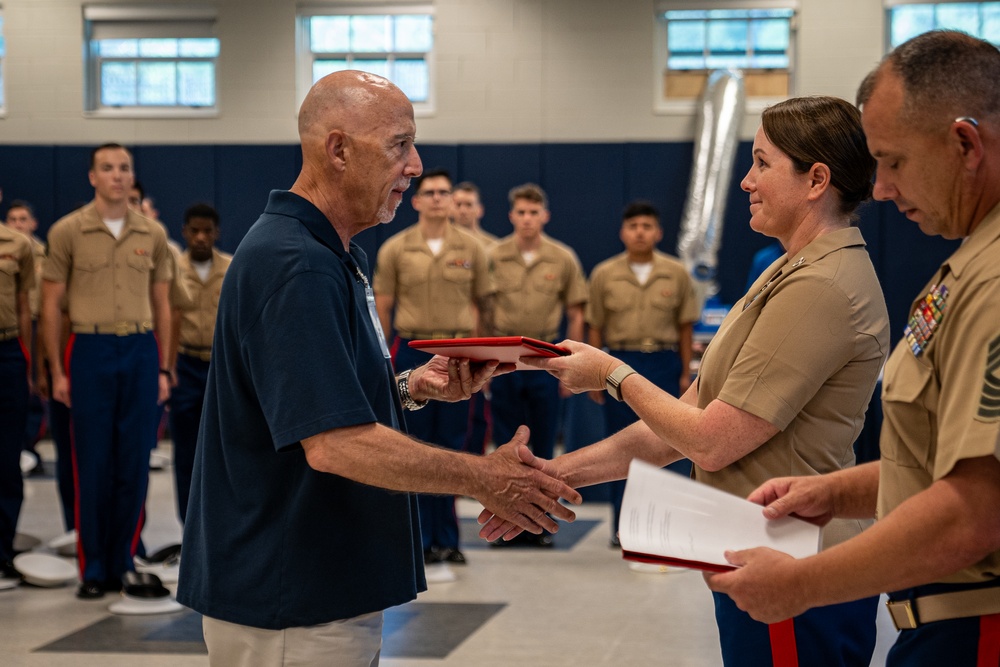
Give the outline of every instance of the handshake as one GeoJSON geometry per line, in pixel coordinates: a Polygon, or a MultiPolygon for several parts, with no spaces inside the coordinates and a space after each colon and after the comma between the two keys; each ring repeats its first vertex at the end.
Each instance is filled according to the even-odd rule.
{"type": "Polygon", "coordinates": [[[583,500],[579,493],[562,481],[553,462],[535,457],[527,446],[529,429],[521,425],[510,442],[500,447],[490,455],[479,459],[488,469],[479,476],[484,488],[473,496],[485,507],[479,517],[479,522],[482,526],[479,535],[491,542],[503,538],[512,539],[523,531],[538,534],[544,530],[553,533],[558,531],[557,518],[571,523],[577,517],[573,511],[559,502],[560,498],[577,505],[583,500]]]}

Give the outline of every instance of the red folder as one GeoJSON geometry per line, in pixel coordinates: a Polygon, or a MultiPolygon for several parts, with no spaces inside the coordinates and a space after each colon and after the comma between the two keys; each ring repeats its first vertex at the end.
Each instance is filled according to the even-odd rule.
{"type": "MultiPolygon", "coordinates": [[[[526,337],[516,336],[499,337],[421,340],[410,340],[409,346],[429,353],[452,357],[458,357],[481,361],[496,360],[507,363],[517,363],[520,357],[549,357],[564,356],[570,354],[569,350],[547,342],[526,337]]],[[[534,369],[529,366],[518,364],[519,369],[534,369]]]]}
{"type": "Polygon", "coordinates": [[[731,571],[737,569],[734,565],[723,565],[701,561],[695,561],[623,550],[623,559],[630,561],[659,565],[673,566],[685,568],[701,570],[709,572],[718,573],[731,571]]]}

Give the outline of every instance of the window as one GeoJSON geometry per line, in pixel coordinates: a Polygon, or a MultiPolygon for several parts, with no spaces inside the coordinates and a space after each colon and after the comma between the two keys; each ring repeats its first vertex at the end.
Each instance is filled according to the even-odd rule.
{"type": "Polygon", "coordinates": [[[215,10],[192,7],[145,7],[141,8],[88,6],[84,8],[87,51],[86,62],[85,109],[100,115],[185,115],[214,114],[217,109],[216,65],[220,50],[219,40],[214,36],[215,10]]]}
{"type": "Polygon", "coordinates": [[[386,77],[398,86],[414,104],[415,111],[432,111],[433,85],[433,71],[431,55],[433,48],[433,12],[430,6],[412,6],[367,8],[338,6],[313,9],[300,13],[300,59],[299,66],[300,98],[304,96],[313,83],[330,73],[348,69],[362,70],[386,77]]]}
{"type": "Polygon", "coordinates": [[[888,41],[890,50],[913,37],[925,32],[936,29],[953,29],[960,30],[1000,46],[1000,2],[963,2],[913,3],[889,2],[888,7],[888,41]]]}
{"type": "Polygon", "coordinates": [[[780,98],[790,94],[790,80],[793,62],[795,7],[786,3],[736,2],[695,4],[666,0],[657,5],[657,48],[656,85],[658,108],[663,108],[665,103],[699,98],[711,70],[729,68],[742,70],[747,97],[780,98]]]}
{"type": "Polygon", "coordinates": [[[5,91],[5,80],[4,73],[6,57],[4,33],[4,27],[3,16],[0,14],[0,113],[4,112],[6,108],[5,91]]]}

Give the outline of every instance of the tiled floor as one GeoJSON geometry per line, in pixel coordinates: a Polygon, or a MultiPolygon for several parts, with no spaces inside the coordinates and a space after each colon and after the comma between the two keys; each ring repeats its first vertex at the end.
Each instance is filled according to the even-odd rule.
{"type": "MultiPolygon", "coordinates": [[[[458,510],[463,519],[463,546],[469,562],[466,566],[435,566],[431,578],[452,579],[435,583],[413,603],[389,610],[385,619],[383,667],[629,666],[716,667],[721,664],[710,596],[698,573],[684,570],[655,574],[632,572],[608,544],[607,506],[589,503],[578,510],[579,521],[556,535],[556,549],[491,548],[476,538],[474,520],[479,504],[461,499],[458,510]]],[[[24,586],[0,593],[0,664],[11,667],[172,666],[207,665],[200,637],[200,618],[191,611],[142,617],[115,616],[106,609],[113,598],[85,602],[74,597],[74,586],[50,589],[24,586]]],[[[144,540],[150,551],[180,540],[180,527],[175,517],[171,471],[152,472],[144,540]]],[[[26,499],[18,531],[47,541],[63,532],[52,478],[31,478],[26,484],[26,499]]],[[[872,665],[881,665],[885,642],[892,641],[892,628],[883,616],[880,623],[880,649],[872,665]]],[[[42,446],[43,455],[50,456],[51,448],[42,446]]]]}

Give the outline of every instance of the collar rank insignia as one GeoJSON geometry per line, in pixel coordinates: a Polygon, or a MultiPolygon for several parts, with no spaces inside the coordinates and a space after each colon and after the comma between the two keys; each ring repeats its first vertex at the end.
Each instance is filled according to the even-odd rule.
{"type": "Polygon", "coordinates": [[[946,311],[946,302],[949,291],[946,285],[933,285],[928,293],[916,306],[903,333],[915,357],[919,357],[933,336],[936,329],[942,320],[946,311]]]}

